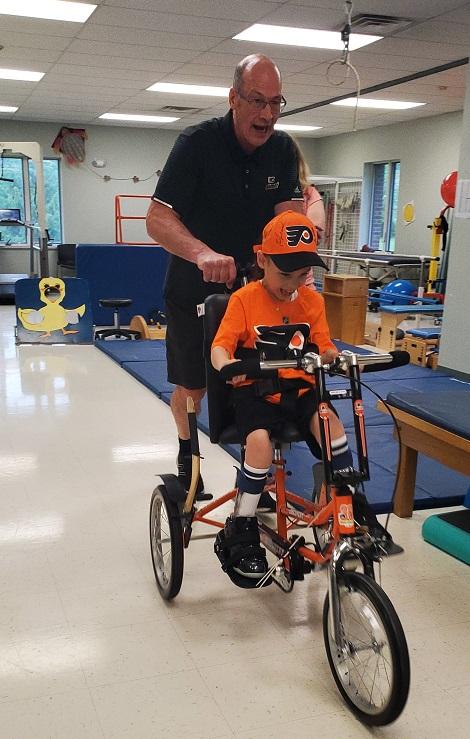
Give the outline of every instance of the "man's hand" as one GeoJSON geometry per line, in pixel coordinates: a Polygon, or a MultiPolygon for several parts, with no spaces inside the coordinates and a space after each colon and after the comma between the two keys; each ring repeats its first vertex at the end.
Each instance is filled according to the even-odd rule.
{"type": "Polygon", "coordinates": [[[231,289],[236,277],[236,267],[233,257],[217,253],[209,249],[205,250],[198,255],[196,262],[197,267],[202,271],[204,281],[209,282],[224,283],[231,289]]]}

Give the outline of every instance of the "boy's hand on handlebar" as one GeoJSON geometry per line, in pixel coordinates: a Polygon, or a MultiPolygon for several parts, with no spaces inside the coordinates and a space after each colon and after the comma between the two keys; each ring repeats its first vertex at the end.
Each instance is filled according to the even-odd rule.
{"type": "Polygon", "coordinates": [[[339,353],[337,349],[329,348],[326,350],[321,355],[321,359],[323,364],[332,364],[339,355],[339,353]]]}
{"type": "MultiPolygon", "coordinates": [[[[246,374],[242,374],[234,376],[229,380],[226,380],[227,383],[232,385],[235,386],[245,381],[246,379],[246,374]]],[[[230,364],[239,363],[240,365],[240,360],[238,359],[230,359],[223,365],[224,367],[230,364]]]]}
{"type": "Polygon", "coordinates": [[[236,276],[236,267],[233,257],[218,253],[210,249],[200,252],[197,258],[196,264],[203,274],[203,278],[205,282],[225,283],[230,288],[234,283],[236,276]]]}

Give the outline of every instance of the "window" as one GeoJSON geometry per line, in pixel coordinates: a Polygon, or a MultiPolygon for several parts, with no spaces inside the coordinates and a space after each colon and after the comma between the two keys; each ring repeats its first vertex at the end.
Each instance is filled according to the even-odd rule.
{"type": "Polygon", "coordinates": [[[400,172],[400,161],[377,163],[372,165],[372,179],[369,236],[368,243],[371,248],[393,252],[395,248],[395,237],[398,207],[398,199],[400,172]]]}
{"type": "MultiPolygon", "coordinates": [[[[21,219],[27,222],[37,223],[36,194],[36,166],[32,161],[19,157],[2,157],[0,166],[1,177],[6,179],[0,179],[0,208],[19,208],[21,219]],[[14,182],[4,181],[10,179],[14,182]]],[[[52,241],[59,244],[62,240],[62,227],[59,159],[43,159],[43,166],[45,197],[46,223],[52,241]]],[[[28,243],[28,236],[25,228],[18,226],[0,226],[0,245],[23,245],[28,243]]],[[[36,228],[33,232],[35,242],[39,241],[39,232],[36,228]]]]}
{"type": "MultiPolygon", "coordinates": [[[[59,159],[43,159],[43,168],[45,199],[46,223],[50,238],[55,243],[62,243],[61,199],[59,169],[59,159]]],[[[32,221],[37,223],[36,194],[36,168],[34,163],[29,160],[29,184],[31,203],[32,221]]]]}
{"type": "MultiPolygon", "coordinates": [[[[25,205],[23,181],[23,171],[22,160],[19,158],[13,158],[1,157],[0,174],[0,208],[15,208],[20,210],[20,217],[23,221],[25,217],[25,205]],[[14,180],[10,183],[8,180],[14,180]]],[[[20,226],[0,226],[0,243],[7,245],[14,244],[22,244],[26,243],[26,229],[20,226]]]]}

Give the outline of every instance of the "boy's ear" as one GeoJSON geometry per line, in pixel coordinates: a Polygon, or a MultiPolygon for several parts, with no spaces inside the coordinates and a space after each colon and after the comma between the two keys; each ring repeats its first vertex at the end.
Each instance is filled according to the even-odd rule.
{"type": "Polygon", "coordinates": [[[262,269],[264,270],[266,265],[267,260],[266,256],[262,251],[258,251],[256,254],[257,262],[258,266],[262,269]]]}

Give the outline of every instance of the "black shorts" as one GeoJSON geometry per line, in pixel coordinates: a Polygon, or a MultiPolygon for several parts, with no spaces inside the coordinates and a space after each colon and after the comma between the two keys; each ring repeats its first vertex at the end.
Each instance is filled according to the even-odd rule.
{"type": "Polygon", "coordinates": [[[205,366],[203,352],[203,318],[197,316],[196,306],[190,311],[167,299],[166,304],[167,331],[166,336],[167,371],[169,382],[187,389],[198,389],[205,388],[206,384],[205,366]]]}
{"type": "Polygon", "coordinates": [[[315,390],[309,390],[298,398],[290,409],[286,409],[279,404],[271,403],[261,397],[256,396],[252,387],[245,386],[234,390],[233,395],[235,410],[235,424],[243,441],[253,431],[259,429],[265,429],[274,437],[278,434],[284,423],[289,421],[295,424],[314,455],[321,460],[322,453],[320,447],[310,430],[310,420],[317,410],[317,404],[315,390]]]}

